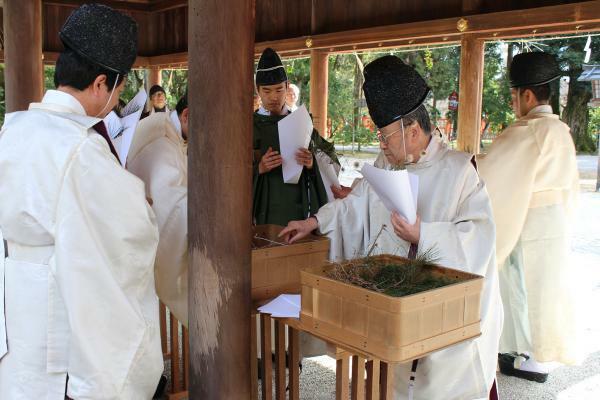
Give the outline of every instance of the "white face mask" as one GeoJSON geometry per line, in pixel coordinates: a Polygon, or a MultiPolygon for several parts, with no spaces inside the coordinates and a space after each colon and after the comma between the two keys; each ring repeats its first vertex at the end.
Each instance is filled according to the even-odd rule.
{"type": "Polygon", "coordinates": [[[110,103],[114,94],[117,84],[120,75],[118,74],[117,74],[111,93],[107,102],[100,112],[94,117],[98,118],[102,118],[101,116],[105,110],[106,110],[110,103]]]}

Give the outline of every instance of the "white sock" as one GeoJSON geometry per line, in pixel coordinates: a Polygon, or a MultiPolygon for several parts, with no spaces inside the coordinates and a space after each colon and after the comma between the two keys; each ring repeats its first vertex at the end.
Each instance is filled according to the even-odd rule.
{"type": "Polygon", "coordinates": [[[514,368],[520,370],[529,372],[542,373],[548,373],[548,369],[544,366],[536,361],[532,355],[528,353],[522,353],[530,358],[527,358],[522,355],[517,356],[514,361],[514,368]]]}

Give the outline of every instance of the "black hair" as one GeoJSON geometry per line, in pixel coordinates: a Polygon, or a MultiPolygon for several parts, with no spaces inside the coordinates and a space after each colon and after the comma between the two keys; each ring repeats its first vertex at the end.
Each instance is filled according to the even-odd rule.
{"type": "Polygon", "coordinates": [[[421,104],[416,110],[409,114],[403,117],[402,122],[405,127],[409,126],[416,121],[417,121],[419,125],[426,135],[430,135],[432,131],[431,124],[430,116],[424,104],[421,104]]]}
{"type": "Polygon", "coordinates": [[[530,90],[535,96],[537,101],[541,103],[548,102],[552,94],[551,84],[542,84],[544,85],[530,86],[526,86],[520,87],[521,94],[526,90],[530,90]]]}
{"type": "Polygon", "coordinates": [[[72,50],[68,48],[60,54],[56,64],[54,79],[55,87],[64,86],[68,86],[81,91],[90,86],[99,75],[106,75],[106,86],[112,89],[118,76],[118,80],[117,84],[121,83],[125,76],[108,70],[90,62],[80,56],[72,50]]]}
{"type": "Polygon", "coordinates": [[[187,91],[187,89],[185,93],[181,98],[180,98],[176,105],[176,109],[177,115],[181,115],[183,111],[187,108],[188,108],[187,91]]]}

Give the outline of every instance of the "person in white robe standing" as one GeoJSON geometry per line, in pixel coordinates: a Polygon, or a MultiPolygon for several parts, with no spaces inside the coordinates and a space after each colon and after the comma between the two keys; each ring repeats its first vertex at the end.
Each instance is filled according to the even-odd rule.
{"type": "Polygon", "coordinates": [[[158,304],[154,286],[153,266],[158,240],[158,233],[153,212],[146,200],[143,182],[122,168],[101,119],[116,105],[137,53],[137,25],[131,18],[108,7],[94,4],[81,6],[72,13],[61,29],[60,36],[65,47],[57,61],[54,80],[58,90],[48,90],[41,103],[32,103],[27,111],[8,114],[0,138],[0,241],[2,249],[0,260],[0,400],[62,400],[66,398],[98,400],[147,400],[152,398],[164,367],[159,336],[158,304]]]}
{"type": "Polygon", "coordinates": [[[430,90],[418,73],[395,56],[384,56],[365,66],[363,87],[371,117],[379,129],[380,146],[391,166],[405,168],[420,178],[417,206],[418,219],[413,226],[396,213],[390,213],[365,179],[360,180],[348,196],[323,206],[315,216],[302,221],[291,221],[280,235],[290,243],[315,230],[331,239],[330,258],[334,260],[351,259],[364,254],[377,242],[376,252],[397,254],[406,256],[411,248],[417,247],[422,252],[432,248],[437,250],[441,264],[446,265],[485,277],[481,306],[481,337],[436,352],[419,360],[412,395],[409,389],[411,363],[396,365],[394,373],[394,399],[443,400],[474,399],[488,398],[495,378],[498,344],[502,323],[502,312],[495,258],[495,232],[490,202],[485,188],[473,164],[472,155],[448,149],[441,140],[432,136],[429,115],[423,104],[430,90]],[[388,228],[378,236],[384,225],[388,228]]]}
{"type": "Polygon", "coordinates": [[[575,147],[568,126],[559,120],[548,103],[551,95],[550,83],[562,75],[556,60],[552,55],[540,51],[516,55],[509,69],[513,110],[518,119],[495,139],[487,154],[478,158],[481,174],[488,187],[497,227],[497,259],[500,272],[500,284],[505,313],[505,324],[501,339],[499,362],[501,371],[506,374],[544,383],[548,375],[546,367],[537,362],[557,361],[572,364],[581,360],[580,342],[577,338],[578,329],[576,300],[577,290],[573,285],[573,278],[578,277],[570,261],[570,223],[579,188],[575,147]]]}
{"type": "Polygon", "coordinates": [[[188,138],[188,111],[186,94],[179,101],[176,108],[181,134],[168,113],[154,113],[139,122],[127,159],[127,169],[138,177],[145,183],[146,195],[151,201],[156,215],[160,236],[155,265],[155,273],[156,289],[159,297],[180,322],[186,326],[188,322],[188,249],[187,226],[187,159],[186,148],[183,138],[188,138]]]}

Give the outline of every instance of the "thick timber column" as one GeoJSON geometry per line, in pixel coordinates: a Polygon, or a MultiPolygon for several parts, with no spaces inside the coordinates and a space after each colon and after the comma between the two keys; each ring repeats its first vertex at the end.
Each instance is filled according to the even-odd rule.
{"type": "Polygon", "coordinates": [[[327,114],[328,92],[328,53],[320,50],[311,50],[311,57],[310,86],[310,111],[313,117],[313,122],[314,126],[322,137],[327,137],[327,114]]]}
{"type": "Polygon", "coordinates": [[[29,103],[40,101],[43,95],[42,33],[42,9],[41,0],[4,0],[3,7],[5,78],[5,91],[6,113],[28,109],[29,103]]]}
{"type": "Polygon", "coordinates": [[[481,118],[483,86],[484,46],[483,40],[471,35],[465,34],[461,41],[460,77],[459,86],[458,130],[457,145],[458,149],[475,154],[479,152],[481,118]]]}
{"type": "Polygon", "coordinates": [[[190,399],[250,399],[250,295],[252,172],[252,100],[254,49],[254,2],[243,0],[189,0],[189,70],[188,74],[190,121],[188,218],[190,263],[189,270],[190,399]]]}
{"type": "Polygon", "coordinates": [[[157,85],[162,85],[162,70],[161,70],[157,68],[150,68],[148,71],[148,91],[152,86],[157,85]]]}

